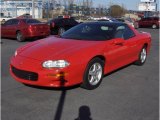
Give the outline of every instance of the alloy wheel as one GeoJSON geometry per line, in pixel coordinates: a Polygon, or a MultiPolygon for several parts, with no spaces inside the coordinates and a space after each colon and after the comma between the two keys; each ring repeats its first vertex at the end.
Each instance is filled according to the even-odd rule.
{"type": "Polygon", "coordinates": [[[95,85],[98,84],[102,77],[102,72],[103,72],[101,64],[97,63],[95,63],[90,67],[88,77],[89,82],[91,85],[95,85]]]}
{"type": "Polygon", "coordinates": [[[140,58],[142,63],[144,63],[146,59],[147,55],[146,49],[144,47],[141,52],[140,58]]]}

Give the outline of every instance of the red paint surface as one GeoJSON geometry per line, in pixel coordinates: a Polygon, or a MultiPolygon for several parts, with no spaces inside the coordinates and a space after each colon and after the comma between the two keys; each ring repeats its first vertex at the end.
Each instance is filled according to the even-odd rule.
{"type": "Polygon", "coordinates": [[[28,84],[40,86],[56,87],[60,87],[61,83],[60,78],[55,76],[58,73],[65,73],[64,79],[68,82],[65,82],[64,86],[70,86],[81,83],[82,82],[84,73],[88,63],[92,59],[97,56],[103,56],[105,59],[105,63],[104,70],[105,74],[115,70],[121,67],[131,63],[137,60],[140,52],[145,43],[147,46],[148,53],[151,45],[151,38],[150,34],[146,33],[140,33],[135,30],[131,28],[135,33],[137,35],[129,40],[124,40],[123,45],[116,45],[117,40],[119,39],[114,39],[106,41],[91,41],[79,40],[65,39],[53,37],[46,38],[45,40],[41,40],[30,43],[16,50],[18,52],[17,56],[13,56],[11,59],[11,65],[21,70],[24,70],[38,73],[38,81],[33,81],[25,80],[18,78],[11,72],[11,74],[17,81],[28,84]],[[47,60],[66,60],[71,64],[67,67],[62,69],[52,68],[54,69],[47,69],[42,67],[42,63],[47,60]]]}

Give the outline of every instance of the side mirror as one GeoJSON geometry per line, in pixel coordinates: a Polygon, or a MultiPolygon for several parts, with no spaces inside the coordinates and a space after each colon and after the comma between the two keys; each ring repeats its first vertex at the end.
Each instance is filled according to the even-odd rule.
{"type": "Polygon", "coordinates": [[[118,45],[122,46],[124,43],[124,39],[122,38],[117,38],[112,42],[116,45],[118,45]]]}

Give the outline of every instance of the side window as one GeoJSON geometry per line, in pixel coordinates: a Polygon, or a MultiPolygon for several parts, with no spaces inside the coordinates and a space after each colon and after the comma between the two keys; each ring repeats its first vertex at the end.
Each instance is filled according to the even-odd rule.
{"type": "Polygon", "coordinates": [[[123,38],[124,40],[128,40],[130,38],[134,37],[135,35],[133,31],[126,25],[120,25],[122,26],[118,26],[116,29],[116,31],[114,37],[115,38],[123,38]]]}
{"type": "Polygon", "coordinates": [[[77,24],[78,22],[76,20],[72,19],[70,19],[70,23],[73,24],[77,24]]]}
{"type": "Polygon", "coordinates": [[[123,35],[125,30],[125,26],[118,26],[116,29],[116,31],[114,37],[115,38],[124,38],[123,35]]]}
{"type": "Polygon", "coordinates": [[[146,21],[148,21],[152,20],[152,18],[146,18],[146,21]]]}
{"type": "Polygon", "coordinates": [[[125,30],[123,36],[124,39],[127,40],[130,38],[134,37],[135,35],[135,33],[127,26],[125,26],[125,30]]]}
{"type": "Polygon", "coordinates": [[[5,22],[4,25],[12,25],[12,20],[9,20],[5,22]]]}
{"type": "Polygon", "coordinates": [[[65,23],[63,19],[59,19],[61,20],[58,20],[57,24],[61,26],[61,25],[65,25],[63,24],[65,23]]]}
{"type": "Polygon", "coordinates": [[[68,18],[64,18],[66,19],[62,19],[64,20],[64,24],[66,25],[70,25],[70,22],[68,18]]]}
{"type": "Polygon", "coordinates": [[[20,20],[14,19],[12,21],[12,25],[18,25],[19,21],[20,20]]]}
{"type": "Polygon", "coordinates": [[[27,22],[29,24],[41,23],[41,22],[35,19],[28,19],[27,22]]]}

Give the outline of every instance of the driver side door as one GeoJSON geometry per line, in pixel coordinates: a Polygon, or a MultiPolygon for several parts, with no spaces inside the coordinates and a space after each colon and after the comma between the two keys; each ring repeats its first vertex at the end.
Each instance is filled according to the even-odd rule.
{"type": "Polygon", "coordinates": [[[105,51],[105,56],[107,59],[107,64],[105,70],[108,72],[110,72],[128,64],[134,61],[137,52],[136,51],[136,44],[135,33],[127,26],[129,25],[122,25],[118,27],[117,28],[113,39],[107,42],[107,45],[105,51]]]}

